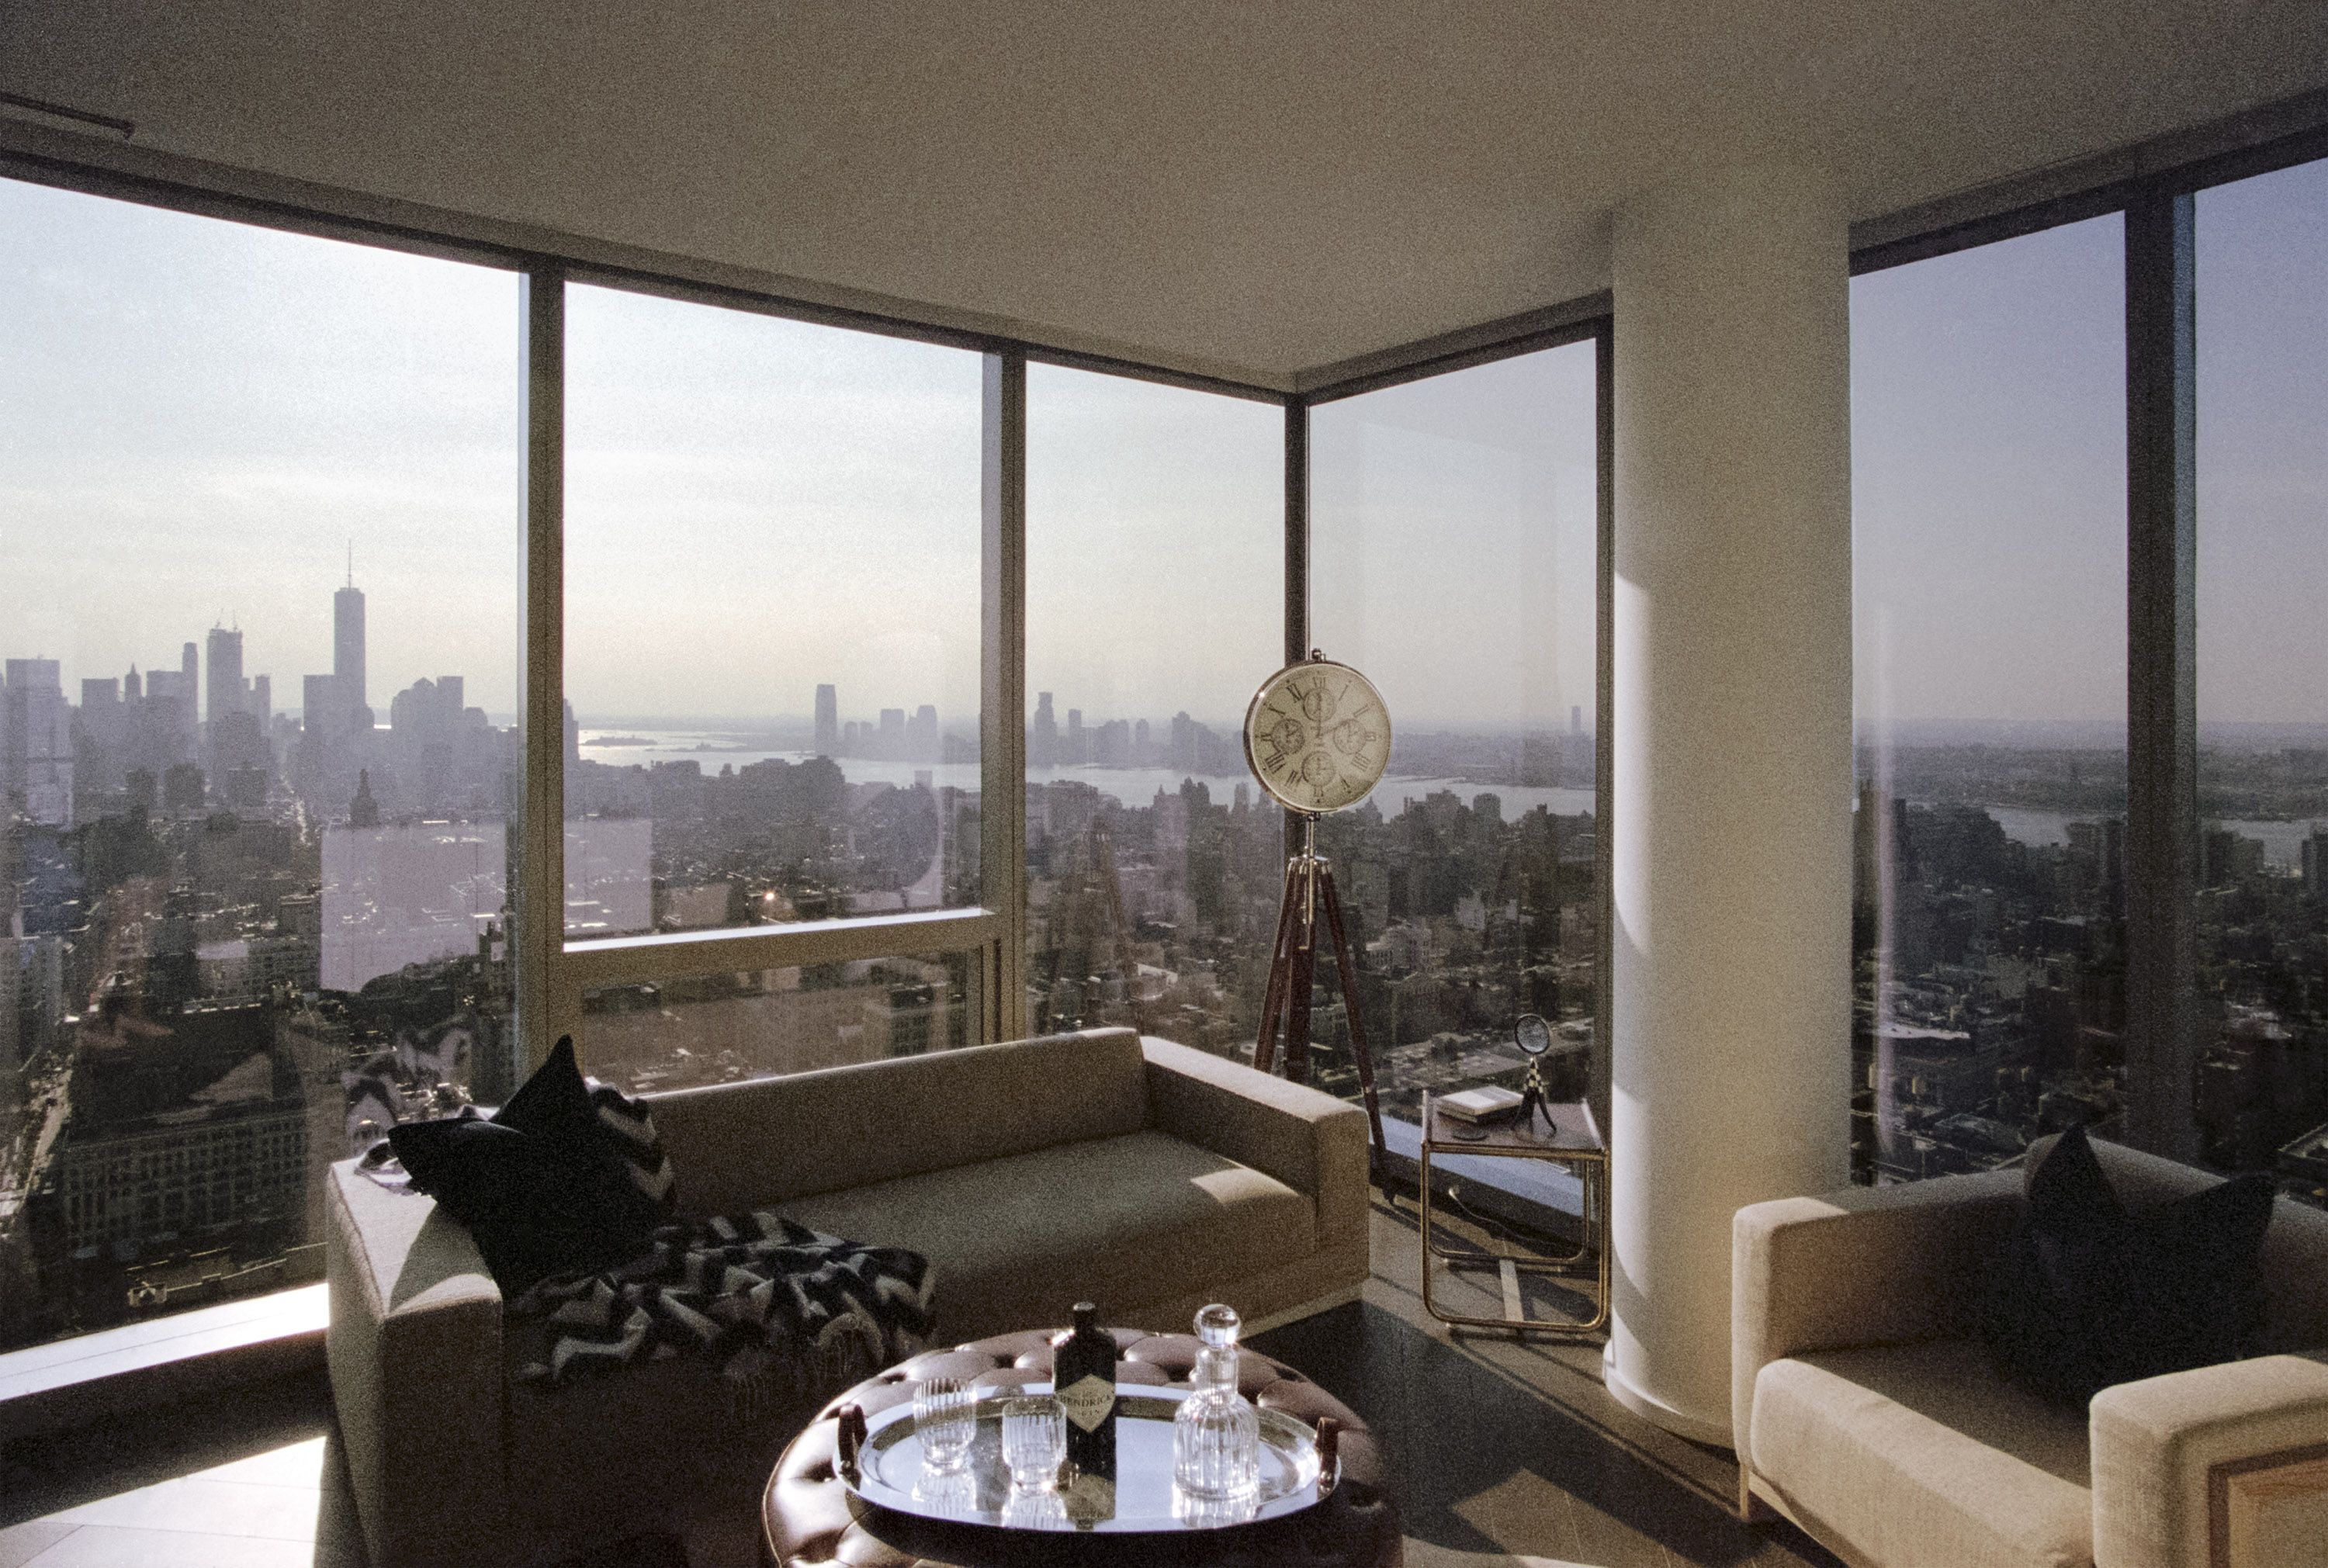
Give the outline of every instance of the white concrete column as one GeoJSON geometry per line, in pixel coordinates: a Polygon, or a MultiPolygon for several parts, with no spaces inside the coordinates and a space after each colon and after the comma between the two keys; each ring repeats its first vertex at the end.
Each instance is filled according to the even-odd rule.
{"type": "Polygon", "coordinates": [[[1614,905],[1612,1102],[1614,1325],[1605,1364],[1610,1388],[1626,1404],[1685,1436],[1730,1447],[1730,1218],[1742,1204],[1841,1187],[1848,1178],[1851,848],[1851,558],[1846,222],[1821,181],[1801,171],[1760,167],[1690,179],[1626,204],[1615,221],[1614,905]]]}

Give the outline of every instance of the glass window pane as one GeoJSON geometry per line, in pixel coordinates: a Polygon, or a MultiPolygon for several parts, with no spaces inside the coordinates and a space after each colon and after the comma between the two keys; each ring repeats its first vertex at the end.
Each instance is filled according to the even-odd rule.
{"type": "Polygon", "coordinates": [[[2321,161],[2200,192],[2197,199],[2198,399],[2198,705],[2202,838],[2197,908],[2200,1003],[2206,1032],[2197,1098],[2203,1158],[2226,1169],[2276,1169],[2290,1195],[2328,1207],[2328,554],[2320,531],[2328,506],[2328,164],[2321,161]]]}
{"type": "Polygon", "coordinates": [[[1319,842],[1335,868],[1356,959],[1362,1017],[1387,1115],[1413,1121],[1421,1094],[1491,1083],[1517,1089],[1525,1063],[1512,1041],[1516,1019],[1535,1012],[1555,1028],[1554,1097],[1580,1099],[1587,1087],[1596,980],[1596,400],[1593,344],[1586,343],[1536,352],[1318,407],[1311,421],[1311,638],[1328,656],[1361,669],[1381,691],[1394,728],[1390,771],[1365,804],[1324,820],[1319,842]]]}
{"type": "Polygon", "coordinates": [[[1124,1022],[1218,1054],[1251,1056],[1281,884],[1282,817],[1261,794],[1244,762],[1240,727],[1253,690],[1283,662],[1283,410],[1272,405],[1037,364],[1029,367],[1027,560],[1028,1033],[1124,1022]]]}
{"type": "Polygon", "coordinates": [[[593,1075],[636,1094],[773,1076],[953,1047],[970,1042],[974,1009],[966,1004],[977,960],[973,954],[948,953],[711,974],[663,982],[605,987],[585,991],[582,1050],[593,1075]]]}
{"type": "Polygon", "coordinates": [[[517,650],[518,292],[515,276],[0,181],[0,485],[10,500],[0,543],[0,624],[7,642],[0,733],[0,1347],[321,1276],[323,1168],[397,1120],[508,1093],[512,1074],[504,945],[517,650]]]}
{"type": "Polygon", "coordinates": [[[980,680],[981,360],[976,353],[610,290],[573,286],[568,292],[566,613],[568,934],[577,937],[711,928],[977,904],[974,811],[980,680]]]}
{"type": "Polygon", "coordinates": [[[1852,290],[1857,760],[1854,1163],[1859,1180],[1889,1182],[1992,1166],[2015,1156],[2037,1132],[2082,1122],[2107,1135],[2123,1097],[2126,636],[2125,383],[2122,223],[2114,215],[1859,277],[1852,290]]]}

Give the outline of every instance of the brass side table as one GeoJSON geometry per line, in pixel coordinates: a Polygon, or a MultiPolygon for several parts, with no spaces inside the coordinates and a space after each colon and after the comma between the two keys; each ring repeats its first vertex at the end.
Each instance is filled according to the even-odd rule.
{"type": "Polygon", "coordinates": [[[1564,1103],[1549,1107],[1554,1127],[1547,1132],[1541,1116],[1529,1123],[1488,1124],[1480,1140],[1458,1139],[1454,1129],[1470,1125],[1440,1112],[1427,1090],[1422,1097],[1420,1159],[1422,1298],[1427,1312],[1450,1325],[1507,1329],[1571,1338],[1599,1338],[1610,1319],[1609,1152],[1588,1104],[1564,1103]],[[1443,1244],[1434,1225],[1431,1166],[1434,1154],[1542,1160],[1560,1164],[1577,1175],[1583,1187],[1582,1240],[1568,1253],[1528,1258],[1443,1244]],[[1594,1315],[1587,1321],[1536,1319],[1527,1316],[1517,1277],[1522,1273],[1577,1275],[1589,1270],[1594,1278],[1594,1315]],[[1445,1261],[1450,1270],[1495,1268],[1500,1275],[1505,1314],[1497,1319],[1468,1315],[1442,1309],[1433,1296],[1433,1256],[1445,1261]]]}

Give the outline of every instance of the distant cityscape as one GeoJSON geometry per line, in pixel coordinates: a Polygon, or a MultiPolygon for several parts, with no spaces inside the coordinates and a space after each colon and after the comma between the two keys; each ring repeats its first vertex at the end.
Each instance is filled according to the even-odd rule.
{"type": "MultiPolygon", "coordinates": [[[[503,1098],[513,1086],[507,903],[521,737],[467,702],[460,674],[423,678],[371,706],[363,593],[351,581],[333,591],[333,669],[302,678],[297,714],[276,711],[270,676],[244,671],[242,631],[220,625],[161,664],[80,681],[70,702],[59,660],[7,658],[0,692],[0,1346],[37,1340],[318,1275],[324,1170],[397,1122],[503,1098]]],[[[1902,1180],[2010,1161],[2038,1134],[2077,1122],[2112,1131],[2124,1101],[2122,751],[1946,739],[1864,746],[1857,823],[1854,1160],[1862,1180],[1902,1180]]],[[[1402,728],[1391,776],[1370,802],[1320,823],[1352,927],[1357,994],[1320,974],[1311,1081],[1355,1097],[1349,1009],[1359,1009],[1391,1115],[1412,1117],[1422,1091],[1519,1079],[1512,1022],[1530,1011],[1555,1024],[1555,1092],[1582,1094],[1592,1050],[1600,944],[1593,737],[1574,709],[1560,728],[1402,728]]],[[[980,892],[976,725],[946,729],[931,704],[845,719],[837,686],[817,685],[812,716],[740,732],[565,725],[566,931],[577,939],[974,906],[980,892]]],[[[1037,691],[1027,728],[1028,1033],[1122,1022],[1234,1058],[1251,1054],[1283,874],[1283,818],[1251,787],[1234,729],[1190,718],[1094,717],[1037,691]]],[[[2211,1161],[2276,1171],[2289,1193],[2328,1206],[2328,748],[2209,747],[2200,955],[2208,1036],[2192,1093],[2211,1161]]],[[[593,1072],[633,1092],[788,1072],[965,1043],[982,978],[965,954],[940,953],[601,988],[584,996],[584,1051],[593,1072]]]]}
{"type": "Polygon", "coordinates": [[[399,1114],[427,1114],[510,1088],[503,863],[515,737],[465,704],[460,675],[422,679],[391,697],[386,727],[369,702],[364,594],[351,581],[332,593],[333,669],[303,678],[298,715],[277,712],[269,674],[245,674],[243,632],[220,624],[157,665],[80,681],[71,703],[58,660],[8,658],[0,691],[0,798],[6,811],[0,881],[0,1347],[321,1275],[323,1168],[399,1114]],[[388,1112],[365,1084],[394,1084],[388,1112]]]}
{"type": "MultiPolygon", "coordinates": [[[[1893,1181],[1992,1167],[2018,1158],[2035,1136],[2080,1123],[2107,1137],[2117,1131],[2125,1100],[2126,976],[2123,751],[1967,743],[1862,749],[1856,823],[1854,1161],[1861,1180],[1893,1181]]],[[[2287,1196],[2328,1207],[2328,748],[2253,744],[2202,746],[2197,907],[2199,1040],[2191,1102],[2204,1160],[2220,1169],[2274,1171],[2287,1196]]]]}

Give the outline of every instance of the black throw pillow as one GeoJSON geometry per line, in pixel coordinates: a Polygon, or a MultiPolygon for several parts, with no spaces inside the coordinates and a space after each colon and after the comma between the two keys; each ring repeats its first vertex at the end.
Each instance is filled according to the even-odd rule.
{"type": "Polygon", "coordinates": [[[2026,1200],[2004,1251],[1991,1272],[1979,1314],[1979,1332],[2001,1374],[2050,1401],[2081,1407],[2106,1386],[2252,1356],[2258,1352],[2262,1320],[2260,1252],[2276,1191],[2268,1176],[2243,1175],[2147,1209],[2129,1214],[2117,1197],[2081,1128],[2072,1128],[2028,1174],[2026,1200]]]}
{"type": "Polygon", "coordinates": [[[388,1136],[414,1188],[430,1195],[447,1214],[470,1230],[502,1295],[512,1299],[551,1273],[615,1267],[647,1252],[654,1228],[667,1220],[676,1199],[671,1176],[641,1105],[581,1077],[569,1037],[561,1038],[546,1062],[494,1115],[399,1124],[388,1136]],[[601,1103],[611,1101],[615,1114],[601,1115],[601,1103]]]}

